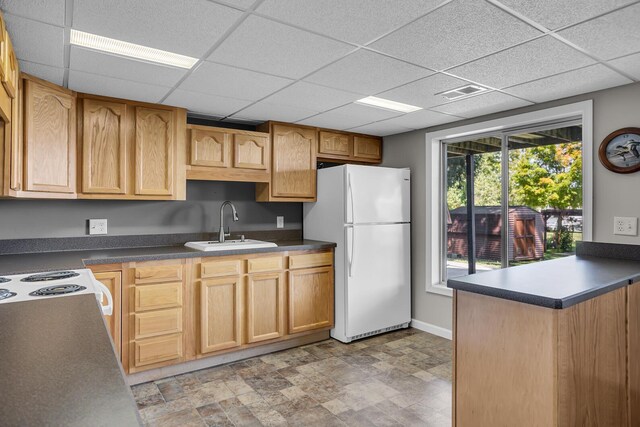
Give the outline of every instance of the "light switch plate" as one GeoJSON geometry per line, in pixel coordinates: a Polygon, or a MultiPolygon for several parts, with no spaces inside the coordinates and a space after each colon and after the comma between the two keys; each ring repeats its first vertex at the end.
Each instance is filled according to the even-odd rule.
{"type": "Polygon", "coordinates": [[[89,219],[89,234],[92,235],[106,235],[107,233],[107,219],[89,219]]]}
{"type": "Polygon", "coordinates": [[[277,227],[279,229],[284,228],[284,216],[277,216],[276,219],[276,229],[277,227]]]}
{"type": "Polygon", "coordinates": [[[637,236],[637,229],[638,217],[614,217],[614,234],[619,235],[637,236]]]}

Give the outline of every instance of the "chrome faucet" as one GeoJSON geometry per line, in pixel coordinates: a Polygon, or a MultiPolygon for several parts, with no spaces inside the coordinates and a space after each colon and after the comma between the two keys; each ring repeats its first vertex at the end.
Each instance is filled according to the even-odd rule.
{"type": "Polygon", "coordinates": [[[239,220],[235,206],[230,201],[226,201],[221,205],[220,212],[220,221],[219,236],[218,240],[221,244],[225,241],[225,237],[230,236],[230,233],[225,233],[224,228],[224,210],[225,206],[229,205],[232,209],[233,219],[234,222],[239,220]]]}

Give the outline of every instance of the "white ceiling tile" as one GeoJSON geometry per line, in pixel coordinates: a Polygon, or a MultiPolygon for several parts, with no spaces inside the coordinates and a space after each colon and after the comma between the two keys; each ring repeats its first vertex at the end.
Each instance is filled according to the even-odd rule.
{"type": "Polygon", "coordinates": [[[628,74],[637,79],[640,80],[640,53],[638,53],[613,60],[608,62],[613,66],[628,74]]]}
{"type": "Polygon", "coordinates": [[[355,104],[351,104],[302,120],[298,123],[309,125],[337,129],[342,130],[362,126],[374,122],[397,116],[401,114],[397,112],[355,104]]]}
{"type": "Polygon", "coordinates": [[[257,12],[301,27],[342,40],[354,43],[364,44],[426,13],[442,2],[442,0],[376,0],[375,5],[369,0],[267,0],[258,7],[257,12]]]}
{"type": "Polygon", "coordinates": [[[440,93],[469,84],[467,81],[444,74],[436,74],[377,95],[382,98],[417,106],[427,108],[447,102],[447,99],[443,97],[440,93]]]}
{"type": "Polygon", "coordinates": [[[439,112],[427,110],[421,110],[406,114],[383,121],[378,123],[388,123],[412,129],[420,129],[460,120],[463,118],[452,115],[444,114],[439,112]]]}
{"type": "Polygon", "coordinates": [[[251,7],[256,1],[257,0],[214,0],[218,3],[220,3],[228,5],[237,8],[245,9],[245,10],[251,7]]]}
{"type": "Polygon", "coordinates": [[[184,80],[180,85],[181,89],[201,92],[209,94],[251,100],[258,100],[291,83],[292,80],[237,68],[225,65],[217,64],[205,61],[184,80]]]}
{"type": "Polygon", "coordinates": [[[71,46],[70,53],[70,69],[122,79],[136,81],[149,84],[172,87],[186,74],[187,70],[179,68],[155,64],[98,52],[74,46],[71,46]]]}
{"type": "Polygon", "coordinates": [[[306,108],[317,111],[324,111],[361,99],[362,95],[313,84],[302,81],[300,81],[266,98],[266,101],[275,104],[289,105],[295,107],[306,108]]]}
{"type": "Polygon", "coordinates": [[[0,0],[0,8],[3,12],[22,16],[28,18],[60,26],[64,26],[65,10],[65,0],[0,0]]]}
{"type": "Polygon", "coordinates": [[[24,60],[57,67],[64,67],[64,32],[63,28],[12,15],[6,13],[5,18],[7,29],[9,33],[18,59],[24,60]]]}
{"type": "Polygon", "coordinates": [[[59,85],[63,85],[64,72],[64,68],[53,67],[45,65],[19,60],[20,71],[37,77],[51,82],[59,85]]]}
{"type": "Polygon", "coordinates": [[[588,67],[516,86],[506,89],[505,91],[514,95],[536,102],[542,102],[595,91],[625,84],[632,83],[632,81],[601,64],[598,64],[588,67]]]}
{"type": "Polygon", "coordinates": [[[441,70],[488,54],[539,35],[539,31],[483,0],[466,0],[464,1],[453,1],[420,19],[372,44],[373,48],[411,62],[435,69],[441,70]]]}
{"type": "Polygon", "coordinates": [[[550,36],[532,41],[449,70],[452,74],[496,88],[502,88],[552,75],[591,64],[595,62],[594,60],[550,36]]]}
{"type": "Polygon", "coordinates": [[[73,70],[69,70],[69,81],[68,85],[69,89],[85,93],[100,95],[132,100],[157,103],[169,90],[169,88],[161,86],[147,84],[82,72],[73,70]]]}
{"type": "Polygon", "coordinates": [[[371,135],[384,136],[392,135],[412,131],[413,129],[400,126],[395,124],[388,121],[381,121],[362,126],[349,129],[349,131],[371,135]]]}
{"type": "Polygon", "coordinates": [[[200,57],[230,28],[241,15],[240,11],[205,0],[108,0],[83,0],[74,2],[73,25],[75,29],[185,55],[200,57]]]}
{"type": "Polygon", "coordinates": [[[498,92],[491,92],[479,95],[453,102],[440,106],[432,108],[432,110],[467,118],[475,117],[496,112],[532,105],[532,103],[498,92]]]}
{"type": "Polygon", "coordinates": [[[250,104],[251,101],[213,95],[176,89],[170,94],[164,102],[167,105],[182,107],[192,112],[202,113],[213,116],[224,117],[250,104]]]}
{"type": "Polygon", "coordinates": [[[372,95],[399,85],[433,74],[433,71],[419,67],[366,50],[359,50],[309,76],[304,80],[327,86],[359,93],[366,95],[372,95]]]}
{"type": "Polygon", "coordinates": [[[307,108],[296,107],[288,105],[271,103],[266,101],[260,101],[238,112],[236,116],[246,119],[261,121],[274,120],[288,122],[294,122],[317,113],[318,112],[307,108]]]}
{"type": "Polygon", "coordinates": [[[640,46],[640,26],[638,22],[640,17],[640,4],[636,4],[614,12],[559,32],[559,35],[563,37],[602,59],[606,60],[637,52],[640,46]]]}
{"type": "Polygon", "coordinates": [[[349,52],[353,47],[349,45],[319,36],[255,16],[250,16],[213,52],[209,59],[213,61],[292,78],[299,78],[349,52]]]}
{"type": "Polygon", "coordinates": [[[633,2],[635,0],[566,0],[562,1],[554,0],[498,0],[504,5],[540,24],[549,29],[553,29],[580,22],[593,17],[633,2]]]}

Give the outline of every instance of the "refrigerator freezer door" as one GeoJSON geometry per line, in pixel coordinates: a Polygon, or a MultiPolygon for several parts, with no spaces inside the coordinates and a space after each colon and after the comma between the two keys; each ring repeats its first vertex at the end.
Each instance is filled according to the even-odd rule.
{"type": "Polygon", "coordinates": [[[346,315],[346,336],[350,337],[410,322],[411,318],[410,235],[410,224],[389,224],[387,225],[358,225],[345,227],[346,248],[345,253],[346,315]]]}
{"type": "Polygon", "coordinates": [[[350,165],[345,168],[346,194],[346,213],[345,223],[352,224],[383,223],[401,223],[410,221],[410,171],[406,169],[399,169],[364,166],[354,166],[350,165]]]}

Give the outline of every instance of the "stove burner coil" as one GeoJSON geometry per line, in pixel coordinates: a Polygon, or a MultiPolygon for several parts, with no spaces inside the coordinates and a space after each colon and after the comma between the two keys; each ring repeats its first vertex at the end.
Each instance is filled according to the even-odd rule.
{"type": "Polygon", "coordinates": [[[11,279],[3,277],[0,277],[0,284],[2,283],[6,283],[11,281],[11,279]]]}
{"type": "Polygon", "coordinates": [[[0,301],[3,300],[16,296],[16,293],[12,292],[7,289],[0,289],[0,301]]]}
{"type": "Polygon", "coordinates": [[[31,296],[51,296],[67,294],[76,292],[81,291],[86,289],[86,287],[78,285],[72,284],[65,284],[67,285],[52,286],[39,289],[28,294],[31,296]]]}
{"type": "Polygon", "coordinates": [[[66,279],[76,277],[80,274],[72,271],[59,271],[57,272],[52,272],[36,274],[26,277],[21,280],[23,282],[42,282],[49,281],[66,279]]]}

